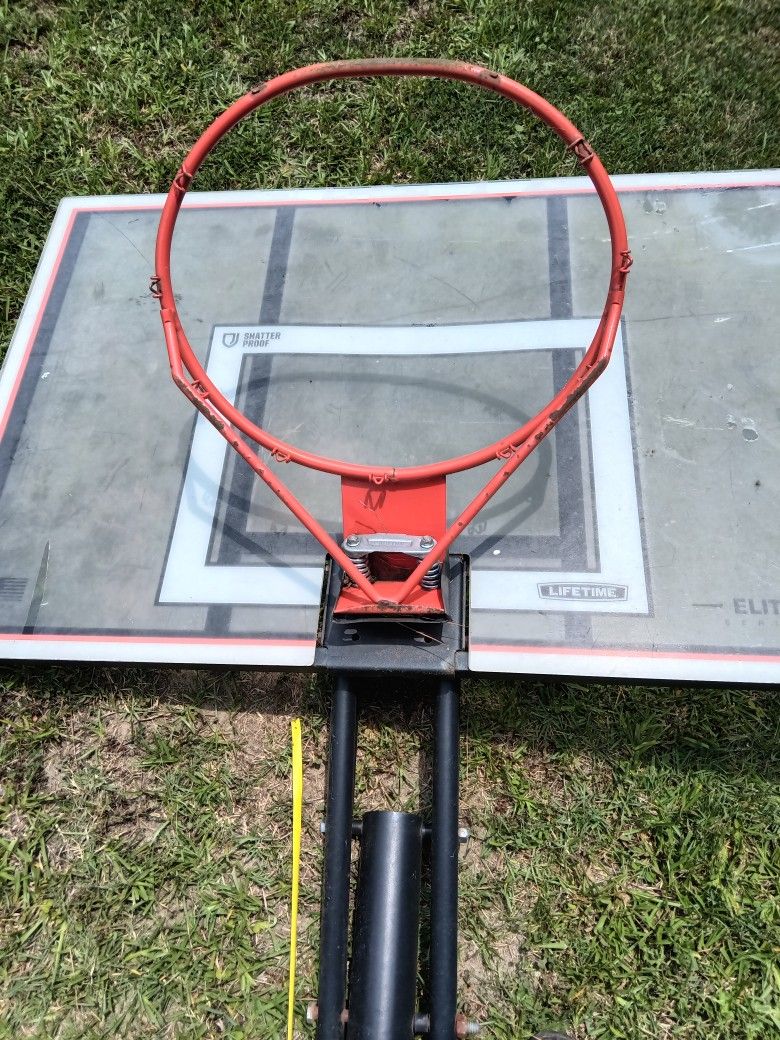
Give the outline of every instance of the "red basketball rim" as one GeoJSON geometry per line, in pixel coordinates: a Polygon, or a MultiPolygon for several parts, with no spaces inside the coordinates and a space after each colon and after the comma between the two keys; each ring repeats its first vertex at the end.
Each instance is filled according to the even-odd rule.
{"type": "Polygon", "coordinates": [[[239,433],[267,449],[275,461],[292,462],[352,480],[387,487],[416,487],[444,479],[447,475],[499,459],[503,464],[451,527],[440,533],[435,550],[422,560],[391,601],[397,608],[419,584],[427,568],[443,555],[460,532],[602,372],[608,362],[617,333],[631,257],[620,203],[605,168],[578,128],[545,99],[514,80],[470,63],[423,59],[366,59],[317,64],[280,75],[256,87],[234,103],[203,133],[182,164],[168,191],[158,229],[152,290],[160,302],[162,323],[173,377],[176,384],[337,561],[372,604],[386,602],[271,469],[251,450],[239,433]],[[512,433],[476,451],[426,465],[407,467],[361,465],[306,451],[284,441],[249,420],[214,385],[193,350],[180,322],[171,277],[171,245],[177,217],[187,190],[203,161],[230,129],[260,106],[297,88],[323,81],[376,76],[436,77],[467,82],[502,95],[535,114],[565,142],[592,181],[605,213],[611,241],[611,264],[605,304],[593,338],[576,370],[561,390],[534,417],[512,433]]]}

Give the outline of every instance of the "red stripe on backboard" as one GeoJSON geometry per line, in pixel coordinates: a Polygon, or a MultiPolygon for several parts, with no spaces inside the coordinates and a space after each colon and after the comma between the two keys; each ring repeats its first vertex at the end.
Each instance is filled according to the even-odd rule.
{"type": "Polygon", "coordinates": [[[612,648],[583,648],[551,646],[506,645],[474,644],[468,649],[472,652],[485,653],[501,653],[521,655],[551,655],[619,658],[642,658],[655,660],[678,659],[686,660],[751,662],[780,664],[780,654],[770,655],[744,653],[740,654],[711,652],[661,651],[612,648]]]}

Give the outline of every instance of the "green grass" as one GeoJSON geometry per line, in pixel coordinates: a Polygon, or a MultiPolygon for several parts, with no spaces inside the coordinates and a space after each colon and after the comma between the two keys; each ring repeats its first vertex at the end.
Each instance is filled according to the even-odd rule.
{"type": "MultiPolygon", "coordinates": [[[[290,799],[288,718],[293,713],[304,717],[306,777],[299,1006],[314,992],[324,770],[326,693],[320,686],[294,677],[92,669],[40,669],[2,679],[0,877],[3,905],[0,956],[0,1005],[12,1030],[37,1037],[281,1036],[288,946],[290,799]]],[[[778,711],[771,692],[584,687],[535,683],[469,682],[464,689],[463,817],[475,835],[463,855],[461,879],[461,997],[467,1012],[492,1024],[492,1037],[522,1037],[540,1023],[569,1027],[577,1037],[765,1038],[778,1029],[778,900],[778,711]]],[[[360,810],[389,803],[416,809],[418,762],[429,733],[427,711],[402,703],[369,707],[363,724],[357,786],[360,810]]]]}
{"type": "MultiPolygon", "coordinates": [[[[5,668],[0,675],[0,1033],[29,1037],[270,1037],[282,1035],[289,927],[289,715],[304,715],[307,788],[299,1001],[314,993],[326,689],[303,678],[129,670],[5,668]]],[[[462,1002],[468,1013],[491,1021],[493,1037],[521,1037],[539,1026],[564,1027],[580,1038],[762,1039],[780,1031],[777,705],[771,694],[506,682],[470,682],[464,689],[463,814],[476,836],[462,856],[462,1002]]],[[[560,106],[588,135],[612,172],[758,167],[780,164],[776,8],[770,0],[611,3],[397,2],[182,3],[77,1],[0,4],[2,130],[0,184],[4,225],[0,245],[0,351],[8,342],[58,199],[66,194],[164,190],[194,136],[227,103],[261,78],[310,61],[360,55],[419,54],[470,58],[519,78],[560,106]]],[[[268,108],[221,147],[198,177],[197,188],[278,187],[566,174],[573,168],[554,140],[499,99],[451,83],[383,82],[315,88],[268,108]]],[[[386,723],[380,710],[368,712],[359,765],[359,801],[363,808],[394,800],[413,807],[426,715],[401,705],[386,723]]]]}

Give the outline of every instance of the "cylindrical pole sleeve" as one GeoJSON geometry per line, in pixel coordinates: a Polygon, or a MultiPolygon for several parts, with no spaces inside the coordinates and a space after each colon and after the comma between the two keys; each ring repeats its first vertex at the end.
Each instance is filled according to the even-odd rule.
{"type": "Polygon", "coordinates": [[[360,860],[355,909],[350,977],[348,1040],[412,1040],[415,1015],[421,867],[422,821],[418,815],[400,812],[376,811],[363,815],[360,860]]]}

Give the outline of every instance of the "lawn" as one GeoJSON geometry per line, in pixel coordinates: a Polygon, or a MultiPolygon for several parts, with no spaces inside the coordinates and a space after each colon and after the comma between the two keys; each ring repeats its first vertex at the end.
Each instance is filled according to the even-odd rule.
{"type": "MultiPolygon", "coordinates": [[[[289,943],[290,716],[303,717],[306,786],[298,996],[298,1024],[315,983],[328,682],[298,675],[93,668],[0,667],[0,1037],[275,1037],[283,1035],[289,943]]],[[[488,1036],[515,1039],[544,1025],[583,1038],[761,1040],[780,1032],[779,704],[771,691],[671,689],[512,680],[470,681],[463,685],[462,817],[474,834],[461,859],[461,1003],[470,1016],[489,1022],[488,1036]]],[[[467,57],[519,78],[560,106],[588,135],[612,173],[780,166],[777,10],[770,0],[608,3],[424,2],[183,2],[73,0],[67,3],[0,2],[3,234],[0,238],[0,352],[8,343],[57,202],[62,195],[163,191],[194,136],[226,103],[273,73],[316,60],[386,54],[467,57]]],[[[198,188],[278,187],[559,175],[575,171],[554,140],[499,99],[448,83],[384,82],[311,89],[263,113],[222,146],[199,176],[198,188]]],[[[358,774],[358,807],[417,806],[417,776],[430,722],[426,708],[399,694],[364,710],[358,774]]]]}

